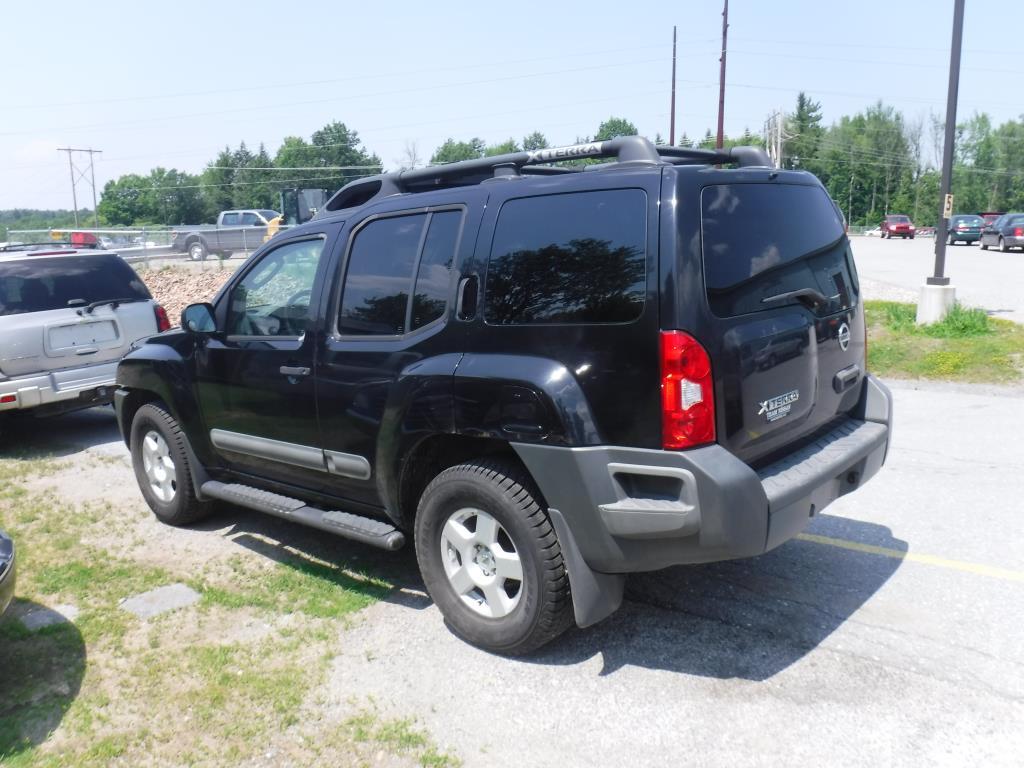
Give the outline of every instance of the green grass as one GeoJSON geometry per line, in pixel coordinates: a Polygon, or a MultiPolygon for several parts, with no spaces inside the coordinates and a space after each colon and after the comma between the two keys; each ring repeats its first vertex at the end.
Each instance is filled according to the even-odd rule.
{"type": "Polygon", "coordinates": [[[1012,384],[1024,381],[1024,326],[1008,321],[989,317],[983,310],[955,305],[945,319],[938,323],[922,326],[916,325],[916,305],[890,302],[870,301],[865,303],[868,328],[868,368],[878,375],[897,378],[919,378],[967,382],[1012,384]]]}
{"type": "MultiPolygon", "coordinates": [[[[341,732],[338,741],[309,728],[308,701],[327,677],[347,617],[388,594],[393,587],[383,579],[295,552],[277,563],[253,554],[213,560],[199,571],[166,558],[166,567],[153,566],[150,551],[135,560],[131,536],[111,545],[95,545],[131,524],[143,510],[118,508],[107,502],[76,504],[62,488],[75,481],[66,461],[37,453],[7,450],[0,457],[0,518],[18,545],[17,599],[0,622],[0,766],[16,768],[154,763],[246,763],[272,750],[294,764],[316,764],[327,748],[345,765],[356,761],[359,744],[341,732]],[[190,583],[203,594],[200,606],[141,622],[118,606],[126,597],[174,582],[190,583]],[[24,611],[69,602],[80,610],[74,621],[31,632],[17,619],[24,611]],[[52,491],[36,485],[38,480],[54,474],[52,491]]],[[[419,732],[395,722],[372,732],[377,748],[409,749],[424,766],[450,766],[453,762],[433,748],[419,732]]],[[[171,547],[177,532],[161,528],[171,547]]]]}
{"type": "Polygon", "coordinates": [[[462,765],[458,758],[438,749],[427,734],[415,726],[415,720],[409,718],[401,719],[381,719],[375,711],[363,710],[343,723],[343,729],[354,742],[376,746],[391,754],[414,756],[420,765],[426,768],[455,768],[462,765]]]}

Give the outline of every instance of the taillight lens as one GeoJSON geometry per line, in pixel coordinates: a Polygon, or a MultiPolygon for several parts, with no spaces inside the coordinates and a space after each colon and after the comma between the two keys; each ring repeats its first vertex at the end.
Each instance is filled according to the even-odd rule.
{"type": "Polygon", "coordinates": [[[690,335],[681,331],[662,331],[661,339],[662,443],[666,450],[686,449],[715,441],[715,413],[711,364],[706,350],[690,335]]]}
{"type": "Polygon", "coordinates": [[[1014,236],[1019,237],[1024,236],[1024,228],[1019,227],[1014,229],[1014,236]]]}
{"type": "Polygon", "coordinates": [[[161,305],[157,304],[154,307],[154,311],[158,332],[162,332],[168,330],[171,326],[166,310],[161,305]]]}

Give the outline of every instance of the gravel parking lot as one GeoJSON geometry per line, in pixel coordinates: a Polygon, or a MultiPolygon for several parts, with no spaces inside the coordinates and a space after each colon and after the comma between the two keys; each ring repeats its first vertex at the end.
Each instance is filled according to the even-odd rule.
{"type": "MultiPolygon", "coordinates": [[[[129,524],[119,555],[174,570],[221,567],[244,550],[249,557],[277,559],[284,547],[310,559],[355,559],[397,587],[380,602],[326,626],[333,637],[330,666],[302,702],[301,711],[323,722],[302,737],[315,743],[321,724],[343,722],[368,701],[388,723],[414,718],[441,750],[470,766],[670,764],[1017,765],[1024,750],[1024,654],[1020,642],[1020,618],[1024,613],[1024,543],[1019,534],[1021,474],[1024,468],[1024,389],[895,384],[897,423],[889,464],[870,485],[830,507],[801,537],[758,559],[670,570],[632,577],[624,609],[594,629],[569,633],[533,657],[513,661],[477,651],[452,637],[422,590],[411,550],[389,556],[252,513],[230,513],[190,531],[161,527],[147,515],[108,409],[93,410],[48,423],[46,432],[22,433],[22,449],[43,452],[58,445],[66,469],[33,481],[35,490],[52,490],[64,499],[103,496],[129,524]]],[[[268,736],[268,765],[301,762],[278,746],[298,737],[288,730],[268,736]]],[[[127,646],[145,645],[146,627],[128,623],[127,646]]],[[[191,631],[222,632],[206,613],[191,631]]],[[[381,751],[372,762],[408,764],[381,751]]],[[[285,618],[261,616],[251,620],[278,627],[285,618]]],[[[194,608],[183,608],[174,621],[185,627],[194,608]]]]}

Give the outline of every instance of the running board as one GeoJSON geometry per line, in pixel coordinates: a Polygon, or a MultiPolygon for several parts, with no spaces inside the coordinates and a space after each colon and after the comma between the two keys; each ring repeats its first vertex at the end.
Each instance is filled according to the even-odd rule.
{"type": "Polygon", "coordinates": [[[215,481],[207,481],[201,485],[202,495],[286,519],[324,531],[390,551],[399,549],[404,543],[404,534],[389,523],[341,511],[326,511],[306,505],[303,501],[240,484],[228,484],[215,481]]]}

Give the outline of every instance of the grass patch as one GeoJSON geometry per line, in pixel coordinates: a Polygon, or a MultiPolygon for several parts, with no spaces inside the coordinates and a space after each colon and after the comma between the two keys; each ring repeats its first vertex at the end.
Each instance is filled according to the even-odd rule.
{"type": "Polygon", "coordinates": [[[867,301],[865,307],[868,330],[868,368],[879,375],[900,378],[920,378],[983,383],[1018,383],[1024,380],[1024,327],[1014,322],[989,317],[983,310],[955,305],[942,322],[924,326],[916,325],[916,305],[893,302],[867,301]]]}
{"type": "Polygon", "coordinates": [[[389,753],[399,755],[412,755],[423,768],[455,768],[462,765],[461,759],[440,750],[425,732],[417,728],[413,719],[381,719],[375,711],[363,710],[343,723],[343,729],[353,741],[363,744],[370,744],[389,753]]]}
{"type": "Polygon", "coordinates": [[[231,560],[233,575],[230,586],[196,585],[203,595],[204,604],[235,608],[256,608],[279,612],[297,611],[316,618],[338,618],[361,609],[385,596],[392,589],[392,585],[382,580],[336,566],[294,556],[283,562],[274,564],[271,568],[256,569],[244,563],[239,557],[231,560]]]}

